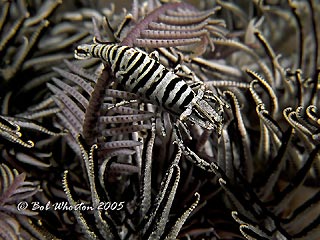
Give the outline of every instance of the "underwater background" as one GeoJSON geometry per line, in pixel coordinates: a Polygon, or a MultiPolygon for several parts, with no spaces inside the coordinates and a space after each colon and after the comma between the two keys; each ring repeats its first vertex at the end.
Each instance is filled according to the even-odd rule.
{"type": "MultiPolygon", "coordinates": [[[[227,239],[320,239],[320,107],[319,103],[320,57],[320,2],[316,0],[238,0],[168,1],[152,0],[143,1],[81,0],[0,0],[0,239],[227,239]],[[223,124],[220,131],[205,129],[189,121],[185,123],[186,132],[181,131],[182,144],[177,144],[175,124],[179,117],[125,89],[101,59],[75,60],[74,49],[84,43],[92,43],[94,38],[101,43],[109,42],[138,48],[148,53],[156,51],[161,64],[172,72],[179,64],[184,66],[187,84],[200,84],[223,101],[223,124]]],[[[218,104],[211,98],[213,107],[218,104]]]]}

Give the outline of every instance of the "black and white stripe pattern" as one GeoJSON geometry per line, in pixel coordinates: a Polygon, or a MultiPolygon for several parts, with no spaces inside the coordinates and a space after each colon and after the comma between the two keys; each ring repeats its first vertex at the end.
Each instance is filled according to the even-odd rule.
{"type": "MultiPolygon", "coordinates": [[[[195,96],[194,91],[187,85],[185,81],[175,74],[167,69],[160,63],[143,52],[127,46],[123,46],[115,44],[101,44],[97,43],[95,44],[87,45],[92,56],[100,58],[106,62],[110,67],[117,80],[121,83],[127,91],[135,93],[174,114],[179,115],[185,110],[195,96]]],[[[77,54],[82,52],[78,50],[77,54]]]]}
{"type": "Polygon", "coordinates": [[[75,51],[75,58],[80,59],[85,59],[93,57],[102,59],[111,69],[117,81],[129,92],[134,93],[151,102],[161,107],[170,113],[178,116],[181,121],[188,120],[208,130],[216,129],[221,133],[223,117],[222,116],[224,104],[218,96],[205,96],[204,89],[198,89],[197,93],[180,77],[173,72],[168,70],[164,66],[144,52],[127,46],[109,43],[104,44],[98,43],[92,44],[84,44],[77,47],[75,51]],[[214,107],[205,100],[209,98],[214,101],[216,106],[214,107]]]}

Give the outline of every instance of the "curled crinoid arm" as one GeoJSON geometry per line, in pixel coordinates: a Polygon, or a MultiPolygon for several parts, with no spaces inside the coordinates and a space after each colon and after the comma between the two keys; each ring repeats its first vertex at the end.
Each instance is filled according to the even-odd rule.
{"type": "Polygon", "coordinates": [[[28,129],[43,133],[53,136],[58,136],[64,133],[62,133],[62,132],[57,129],[50,129],[43,126],[39,123],[35,121],[23,118],[2,116],[4,117],[3,118],[18,125],[21,129],[28,129]]]}
{"type": "MultiPolygon", "coordinates": [[[[296,111],[291,111],[290,113],[284,112],[285,119],[287,120],[292,127],[296,130],[297,134],[305,146],[305,148],[309,151],[307,152],[311,152],[318,142],[317,135],[319,134],[315,134],[318,130],[320,128],[315,128],[303,119],[301,115],[302,107],[298,107],[296,111]]],[[[316,175],[319,172],[318,167],[319,169],[320,163],[316,160],[314,166],[314,171],[316,171],[316,175]]]]}
{"type": "Polygon", "coordinates": [[[311,105],[306,108],[301,106],[297,107],[296,112],[296,114],[297,120],[307,127],[309,130],[313,132],[317,130],[317,127],[315,123],[314,118],[309,118],[311,117],[310,112],[311,114],[310,110],[316,106],[311,105]]]}
{"type": "Polygon", "coordinates": [[[5,140],[16,144],[12,146],[14,150],[9,150],[12,144],[7,144],[6,147],[9,151],[8,151],[4,152],[5,160],[9,162],[13,161],[14,166],[19,163],[22,163],[33,167],[42,168],[47,168],[51,166],[50,159],[52,157],[51,153],[47,153],[40,150],[43,144],[50,142],[55,138],[50,136],[61,136],[65,134],[58,129],[44,127],[39,123],[35,121],[28,119],[4,116],[0,116],[0,138],[2,143],[4,139],[5,140]],[[28,140],[29,136],[33,136],[34,141],[28,140]],[[31,152],[24,148],[34,148],[31,152]],[[23,148],[19,147],[20,144],[23,148]],[[35,137],[38,136],[39,138],[35,137]]]}
{"type": "Polygon", "coordinates": [[[12,122],[7,120],[3,117],[0,117],[0,134],[1,138],[11,142],[16,143],[23,146],[23,147],[30,148],[34,147],[34,142],[33,142],[30,140],[24,141],[26,140],[22,140],[22,134],[20,130],[20,126],[12,122]]]}
{"type": "Polygon", "coordinates": [[[7,151],[3,152],[5,160],[12,163],[14,167],[21,163],[34,167],[41,168],[47,168],[51,166],[50,159],[52,157],[51,152],[47,152],[46,150],[41,150],[42,147],[55,139],[59,136],[62,136],[66,133],[59,129],[51,126],[31,119],[18,117],[0,116],[0,138],[2,143],[5,142],[4,149],[7,149],[7,151]],[[13,143],[15,144],[9,144],[8,141],[13,143]],[[31,151],[27,150],[32,147],[31,151]]]}
{"type": "Polygon", "coordinates": [[[270,102],[272,103],[272,107],[271,112],[272,112],[272,116],[278,112],[279,106],[279,101],[273,89],[269,83],[268,83],[258,74],[251,70],[247,69],[246,71],[249,76],[254,80],[257,80],[262,88],[269,94],[270,98],[270,102]]]}
{"type": "Polygon", "coordinates": [[[311,136],[312,140],[314,140],[317,144],[319,141],[320,137],[319,130],[319,122],[320,124],[319,118],[319,114],[317,106],[311,105],[306,108],[304,108],[301,106],[296,109],[295,114],[296,119],[293,120],[297,122],[297,127],[301,128],[301,129],[306,135],[311,136]]]}
{"type": "Polygon", "coordinates": [[[177,219],[174,225],[170,230],[170,231],[166,237],[165,239],[173,239],[177,238],[178,234],[181,229],[183,224],[184,224],[188,217],[191,213],[197,206],[199,204],[200,198],[200,194],[196,192],[194,195],[196,199],[188,209],[177,219]]]}
{"type": "Polygon", "coordinates": [[[221,8],[217,7],[215,9],[204,11],[198,11],[191,5],[184,3],[168,3],[156,8],[133,26],[121,43],[122,45],[152,48],[167,47],[190,46],[184,49],[192,53],[191,46],[201,52],[196,52],[193,54],[200,55],[206,50],[206,44],[209,43],[212,51],[214,47],[210,39],[210,33],[222,38],[226,33],[224,21],[211,20],[210,17],[221,8]]]}
{"type": "Polygon", "coordinates": [[[240,214],[236,211],[233,211],[232,214],[233,219],[240,224],[239,229],[243,236],[247,239],[270,239],[271,237],[275,237],[278,239],[288,239],[280,232],[272,233],[272,232],[265,229],[261,227],[255,223],[250,221],[244,217],[245,216],[240,214]]]}
{"type": "Polygon", "coordinates": [[[291,126],[295,129],[297,134],[299,135],[306,147],[309,151],[314,147],[314,143],[310,142],[309,138],[312,134],[309,129],[298,121],[296,117],[296,113],[291,107],[287,107],[283,112],[285,118],[291,126]]]}

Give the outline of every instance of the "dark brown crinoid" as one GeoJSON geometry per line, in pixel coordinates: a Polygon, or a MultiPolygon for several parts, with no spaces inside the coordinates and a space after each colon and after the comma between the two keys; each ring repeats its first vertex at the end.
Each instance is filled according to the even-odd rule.
{"type": "Polygon", "coordinates": [[[320,74],[319,45],[319,4],[318,0],[214,1],[133,1],[131,6],[120,6],[120,2],[88,1],[0,1],[0,98],[1,102],[0,125],[0,191],[1,239],[162,239],[320,239],[319,147],[320,113],[318,82],[320,74]],[[177,144],[173,128],[177,117],[125,90],[100,59],[73,60],[73,51],[78,44],[91,43],[94,37],[99,41],[112,42],[140,49],[148,53],[156,51],[162,64],[172,72],[179,63],[185,71],[184,80],[191,85],[204,84],[205,88],[220,96],[230,108],[224,110],[224,124],[220,135],[186,121],[187,132],[181,131],[182,144],[177,144]],[[31,209],[32,203],[50,207],[44,211],[31,209]],[[17,208],[22,201],[30,206],[20,212],[17,208]],[[82,205],[82,211],[75,210],[82,205]]]}

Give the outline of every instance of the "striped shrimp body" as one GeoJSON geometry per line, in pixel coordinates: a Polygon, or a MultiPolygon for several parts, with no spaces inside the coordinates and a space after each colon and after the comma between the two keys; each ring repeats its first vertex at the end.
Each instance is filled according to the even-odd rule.
{"type": "Polygon", "coordinates": [[[213,98],[219,106],[214,108],[204,99],[205,93],[202,88],[198,89],[197,93],[180,77],[173,72],[165,68],[164,66],[144,52],[131,47],[108,43],[104,44],[100,43],[86,44],[78,46],[75,50],[75,58],[79,59],[98,58],[102,59],[111,69],[117,81],[124,87],[126,91],[134,93],[151,102],[161,107],[170,113],[179,117],[181,121],[188,120],[208,130],[216,129],[220,132],[223,120],[222,115],[222,103],[217,96],[213,98]]]}

